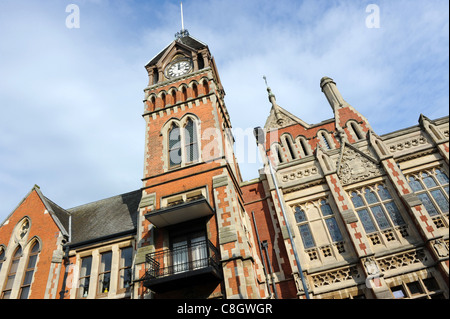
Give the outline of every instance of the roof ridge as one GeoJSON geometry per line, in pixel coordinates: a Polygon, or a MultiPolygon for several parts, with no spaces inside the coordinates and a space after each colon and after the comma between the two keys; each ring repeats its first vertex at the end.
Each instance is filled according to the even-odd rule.
{"type": "Polygon", "coordinates": [[[132,191],[108,197],[98,200],[90,202],[76,206],[66,209],[71,213],[78,208],[96,203],[99,203],[105,201],[110,200],[117,197],[122,196],[128,195],[139,192],[142,190],[140,189],[132,191]]]}

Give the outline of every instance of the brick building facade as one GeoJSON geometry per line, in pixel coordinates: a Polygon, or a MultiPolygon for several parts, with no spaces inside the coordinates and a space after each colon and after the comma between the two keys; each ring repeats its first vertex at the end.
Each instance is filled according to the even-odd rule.
{"type": "Polygon", "coordinates": [[[0,298],[72,299],[117,298],[225,298],[229,299],[290,298],[338,299],[351,298],[383,299],[392,298],[448,298],[449,251],[449,128],[448,117],[431,120],[421,114],[418,125],[380,136],[375,133],[366,118],[344,100],[333,80],[324,76],[319,84],[334,113],[334,117],[312,126],[279,106],[273,92],[268,88],[269,101],[272,107],[264,127],[265,137],[259,148],[263,159],[267,158],[275,169],[272,175],[267,160],[257,179],[243,182],[234,153],[230,119],[224,99],[224,92],[216,65],[207,45],[184,32],[145,65],[150,80],[144,91],[145,148],[144,171],[141,189],[65,210],[46,197],[38,186],[34,187],[0,226],[0,298]]]}

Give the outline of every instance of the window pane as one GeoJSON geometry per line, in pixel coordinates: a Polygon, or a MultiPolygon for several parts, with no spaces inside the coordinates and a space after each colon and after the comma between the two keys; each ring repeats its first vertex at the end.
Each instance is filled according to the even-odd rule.
{"type": "Polygon", "coordinates": [[[26,272],[24,277],[23,286],[30,285],[31,283],[34,271],[35,270],[31,270],[26,272]]]}
{"type": "Polygon", "coordinates": [[[100,272],[107,272],[111,270],[112,252],[106,252],[108,253],[104,253],[100,256],[102,256],[101,261],[101,265],[100,272]]]}
{"type": "Polygon", "coordinates": [[[5,290],[13,289],[12,288],[14,282],[15,276],[16,275],[10,275],[9,277],[8,275],[7,282],[5,288],[5,290]]]}
{"type": "Polygon", "coordinates": [[[89,257],[83,258],[82,261],[80,273],[80,277],[82,277],[89,276],[91,272],[91,266],[92,258],[90,255],[89,257]]]}
{"type": "Polygon", "coordinates": [[[20,298],[18,299],[28,299],[29,292],[30,290],[30,286],[26,286],[28,287],[24,287],[21,289],[20,298]]]}
{"type": "Polygon", "coordinates": [[[108,293],[109,289],[110,281],[110,273],[108,272],[109,273],[100,274],[99,277],[99,293],[108,293]]]}
{"type": "Polygon", "coordinates": [[[431,278],[425,279],[424,278],[423,282],[426,288],[429,292],[433,292],[434,291],[439,290],[439,287],[436,281],[432,276],[431,278]]]}
{"type": "Polygon", "coordinates": [[[180,129],[174,123],[169,133],[169,154],[170,166],[173,166],[181,164],[181,140],[180,129]]]}
{"type": "Polygon", "coordinates": [[[411,294],[412,295],[416,294],[420,294],[423,293],[422,289],[419,283],[419,282],[415,281],[417,282],[412,282],[407,284],[409,290],[411,294]]]}
{"type": "Polygon", "coordinates": [[[339,228],[336,221],[334,217],[332,217],[325,220],[328,229],[333,242],[341,241],[343,239],[339,228]]]}
{"type": "Polygon", "coordinates": [[[380,229],[385,229],[390,227],[390,225],[385,215],[381,206],[378,205],[371,208],[371,209],[374,216],[380,229]]]}
{"type": "Polygon", "coordinates": [[[330,204],[324,203],[323,203],[320,208],[324,217],[325,216],[333,215],[333,213],[330,206],[328,205],[330,204]]]}
{"type": "Polygon", "coordinates": [[[10,268],[10,273],[16,273],[17,271],[18,266],[20,259],[15,259],[17,260],[13,260],[10,268]]]}
{"type": "Polygon", "coordinates": [[[388,191],[383,185],[379,185],[378,188],[378,194],[382,200],[387,200],[393,198],[390,195],[390,193],[388,191]]]}
{"type": "Polygon", "coordinates": [[[11,291],[9,290],[10,291],[5,291],[3,294],[3,299],[10,299],[11,291]]]}
{"type": "Polygon", "coordinates": [[[129,268],[125,268],[127,269],[122,269],[120,273],[120,288],[129,288],[131,284],[131,269],[129,268]]]}
{"type": "Polygon", "coordinates": [[[34,253],[38,253],[40,248],[39,244],[37,241],[33,246],[32,250],[31,251],[32,255],[34,253]]]}
{"type": "Polygon", "coordinates": [[[394,202],[390,202],[385,204],[385,207],[388,212],[389,216],[390,216],[393,223],[397,226],[405,224],[405,223],[397,207],[394,202]]]}
{"type": "Polygon", "coordinates": [[[306,216],[304,211],[299,207],[295,207],[295,218],[297,223],[303,222],[306,221],[306,216]]]}
{"type": "Polygon", "coordinates": [[[37,255],[31,255],[29,258],[29,259],[28,263],[27,268],[34,268],[36,263],[37,257],[37,255]]]}
{"type": "Polygon", "coordinates": [[[409,177],[409,184],[413,191],[418,191],[423,190],[423,188],[419,181],[418,181],[413,177],[409,177]]]}
{"type": "Polygon", "coordinates": [[[364,204],[361,198],[356,192],[352,192],[352,196],[351,199],[355,208],[359,207],[364,206],[364,204]]]}
{"type": "Polygon", "coordinates": [[[311,231],[309,225],[306,224],[304,225],[299,226],[299,230],[302,238],[303,244],[305,249],[315,246],[311,231]]]}
{"type": "Polygon", "coordinates": [[[371,219],[367,210],[365,209],[358,211],[358,214],[361,221],[365,230],[367,233],[371,233],[376,231],[376,229],[371,219]]]}
{"type": "Polygon", "coordinates": [[[132,264],[132,247],[128,247],[128,248],[121,249],[121,267],[130,267],[132,264]]]}
{"type": "Polygon", "coordinates": [[[89,283],[90,283],[89,277],[84,278],[80,279],[79,289],[78,296],[79,298],[83,298],[88,296],[89,287],[89,283]]]}
{"type": "Polygon", "coordinates": [[[364,194],[365,198],[368,203],[369,204],[373,204],[378,202],[378,200],[373,192],[368,189],[366,189],[364,194]]]}
{"type": "Polygon", "coordinates": [[[428,175],[427,173],[423,173],[422,175],[423,181],[427,188],[429,188],[437,186],[437,185],[433,178],[428,175]]]}
{"type": "Polygon", "coordinates": [[[430,198],[429,198],[428,194],[424,193],[417,195],[422,202],[423,204],[430,216],[433,216],[438,215],[438,212],[432,203],[430,198]]]}
{"type": "Polygon", "coordinates": [[[391,288],[391,290],[393,294],[395,299],[405,298],[406,296],[406,294],[403,287],[401,286],[402,285],[398,286],[391,288]]]}
{"type": "Polygon", "coordinates": [[[437,169],[434,171],[436,172],[436,176],[438,180],[441,185],[444,185],[449,183],[449,180],[447,176],[439,170],[437,169]]]}
{"type": "Polygon", "coordinates": [[[437,189],[430,192],[433,197],[441,210],[444,213],[448,213],[449,211],[449,203],[447,199],[445,197],[441,190],[437,189]]]}

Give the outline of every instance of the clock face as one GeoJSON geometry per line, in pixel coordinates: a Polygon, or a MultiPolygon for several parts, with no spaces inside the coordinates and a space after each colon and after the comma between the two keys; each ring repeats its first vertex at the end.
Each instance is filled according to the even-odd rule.
{"type": "Polygon", "coordinates": [[[191,61],[186,59],[182,59],[184,60],[179,60],[172,63],[166,68],[166,77],[168,78],[172,78],[180,76],[188,73],[191,71],[192,67],[191,61]]]}

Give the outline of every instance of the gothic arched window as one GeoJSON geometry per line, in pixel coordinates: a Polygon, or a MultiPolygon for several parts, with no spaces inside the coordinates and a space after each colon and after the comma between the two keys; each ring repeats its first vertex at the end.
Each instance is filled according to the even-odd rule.
{"type": "Polygon", "coordinates": [[[168,132],[168,146],[169,168],[175,168],[183,166],[187,164],[193,163],[198,161],[200,157],[200,151],[198,132],[198,122],[193,118],[189,116],[184,120],[178,121],[176,120],[171,123],[168,132]]]}
{"type": "Polygon", "coordinates": [[[196,161],[198,158],[198,143],[196,125],[194,121],[190,118],[189,118],[186,124],[184,134],[184,140],[185,154],[186,162],[189,163],[196,161]]]}
{"type": "Polygon", "coordinates": [[[179,126],[175,123],[173,123],[170,128],[168,136],[169,136],[168,142],[169,150],[169,165],[171,168],[174,167],[181,165],[182,158],[181,155],[181,134],[179,126]]]}
{"type": "Polygon", "coordinates": [[[17,272],[19,263],[22,256],[22,249],[20,245],[16,248],[11,261],[10,267],[4,288],[3,287],[2,299],[10,299],[14,281],[16,277],[17,272]]]}
{"type": "Polygon", "coordinates": [[[35,241],[30,251],[23,281],[20,292],[19,297],[20,295],[20,299],[28,299],[29,294],[34,273],[37,259],[40,250],[40,246],[38,241],[35,241]]]}

